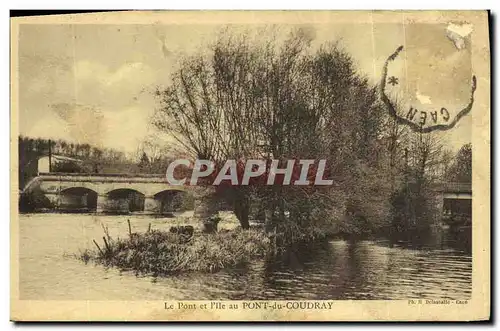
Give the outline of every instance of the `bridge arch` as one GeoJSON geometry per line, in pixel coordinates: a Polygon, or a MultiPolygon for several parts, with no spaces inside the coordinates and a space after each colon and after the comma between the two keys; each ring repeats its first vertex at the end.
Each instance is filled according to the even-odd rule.
{"type": "Polygon", "coordinates": [[[120,188],[114,188],[106,192],[105,195],[110,196],[120,196],[124,194],[133,193],[141,195],[146,195],[137,189],[128,187],[122,187],[120,188]]]}
{"type": "Polygon", "coordinates": [[[60,190],[59,197],[58,210],[66,210],[74,212],[87,212],[96,210],[97,206],[98,193],[95,191],[86,187],[74,186],[76,187],[71,187],[60,190]]]}
{"type": "Polygon", "coordinates": [[[190,198],[189,193],[184,190],[174,189],[170,188],[158,192],[153,195],[153,198],[157,201],[158,207],[159,212],[163,214],[172,212],[177,211],[181,211],[191,209],[190,202],[190,198]]]}
{"type": "Polygon", "coordinates": [[[145,194],[135,189],[131,188],[118,188],[110,190],[106,193],[104,198],[106,206],[103,209],[108,212],[128,213],[129,212],[144,211],[145,194]]]}

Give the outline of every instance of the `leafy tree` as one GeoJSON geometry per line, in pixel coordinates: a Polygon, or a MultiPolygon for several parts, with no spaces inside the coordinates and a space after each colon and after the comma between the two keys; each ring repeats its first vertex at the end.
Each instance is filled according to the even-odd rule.
{"type": "Polygon", "coordinates": [[[472,147],[470,143],[469,144],[463,145],[457,154],[453,163],[450,170],[450,176],[454,181],[468,183],[472,183],[472,147]]]}
{"type": "Polygon", "coordinates": [[[55,162],[53,163],[51,171],[53,172],[70,173],[80,173],[87,172],[81,165],[74,162],[68,161],[63,161],[61,162],[55,162]]]}
{"type": "Polygon", "coordinates": [[[140,160],[138,166],[140,171],[145,172],[146,172],[149,170],[150,164],[149,159],[146,153],[147,152],[143,152],[140,160]]]}

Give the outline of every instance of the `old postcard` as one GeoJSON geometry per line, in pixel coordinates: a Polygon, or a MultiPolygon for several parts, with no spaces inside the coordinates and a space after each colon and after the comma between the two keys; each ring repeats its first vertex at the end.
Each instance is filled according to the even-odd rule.
{"type": "Polygon", "coordinates": [[[484,11],[226,11],[117,12],[11,18],[11,319],[15,321],[458,321],[487,320],[490,316],[490,65],[488,12],[484,11]]]}

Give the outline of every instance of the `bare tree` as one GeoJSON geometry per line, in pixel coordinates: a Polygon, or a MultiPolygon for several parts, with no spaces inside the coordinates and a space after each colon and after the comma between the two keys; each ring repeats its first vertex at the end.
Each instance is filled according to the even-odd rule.
{"type": "MultiPolygon", "coordinates": [[[[183,60],[170,85],[157,91],[160,102],[154,121],[156,127],[171,134],[194,157],[213,160],[217,165],[228,159],[244,160],[251,158],[278,159],[284,162],[291,159],[325,159],[328,165],[327,175],[335,181],[331,187],[301,187],[277,185],[270,187],[224,187],[225,196],[233,203],[235,212],[243,228],[248,228],[248,215],[253,197],[264,202],[265,208],[279,231],[309,231],[312,220],[332,222],[335,215],[343,214],[349,205],[369,213],[368,204],[376,206],[376,213],[381,215],[386,208],[380,200],[386,195],[373,193],[383,186],[384,177],[376,174],[381,162],[379,137],[383,126],[384,110],[378,99],[376,87],[370,86],[367,79],[358,74],[351,56],[336,43],[327,44],[314,51],[310,49],[311,40],[308,35],[297,30],[281,43],[272,38],[252,42],[246,35],[228,34],[218,39],[209,51],[183,60]]],[[[214,202],[208,197],[204,202],[205,212],[200,213],[203,219],[215,211],[208,206],[214,202]]],[[[362,215],[367,220],[370,215],[362,215]]]]}
{"type": "MultiPolygon", "coordinates": [[[[194,158],[213,160],[217,166],[229,159],[240,159],[255,157],[258,135],[258,131],[255,127],[257,110],[257,100],[254,89],[256,70],[255,62],[261,51],[257,46],[251,48],[244,36],[236,37],[231,36],[218,39],[207,53],[184,58],[179,70],[172,76],[172,84],[164,89],[159,89],[156,94],[160,99],[161,105],[155,115],[154,123],[158,129],[169,132],[194,158]]],[[[230,188],[238,192],[233,195],[235,206],[239,209],[236,213],[243,228],[248,228],[248,212],[247,193],[245,188],[230,188]]],[[[198,209],[200,218],[206,218],[215,212],[213,205],[213,189],[206,187],[200,190],[199,201],[201,205],[198,209]]]]}

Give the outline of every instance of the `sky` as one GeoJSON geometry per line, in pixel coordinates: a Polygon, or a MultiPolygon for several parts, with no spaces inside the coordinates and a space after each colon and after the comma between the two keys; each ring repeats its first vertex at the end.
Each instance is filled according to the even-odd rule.
{"type": "MultiPolygon", "coordinates": [[[[176,69],[180,56],[203,50],[226,26],[218,24],[164,25],[156,24],[142,25],[64,24],[22,24],[19,31],[19,130],[22,135],[66,140],[113,148],[133,153],[140,143],[155,133],[154,128],[149,123],[156,105],[153,95],[154,87],[168,84],[170,75],[176,69]]],[[[402,96],[407,104],[428,111],[443,107],[449,108],[452,115],[466,105],[469,97],[471,70],[468,38],[457,38],[445,24],[346,24],[325,23],[320,24],[272,26],[281,36],[298,27],[305,28],[314,39],[313,47],[331,41],[338,41],[353,57],[358,70],[374,84],[379,82],[384,61],[400,45],[405,45],[404,50],[389,69],[389,74],[398,78],[398,85],[389,87],[391,94],[402,96]]],[[[471,141],[471,114],[461,120],[454,129],[442,134],[444,143],[452,150],[458,150],[462,145],[471,141]]],[[[250,29],[258,35],[264,26],[250,25],[231,26],[232,31],[250,29]]],[[[465,36],[470,32],[463,28],[457,32],[465,36]]]]}

